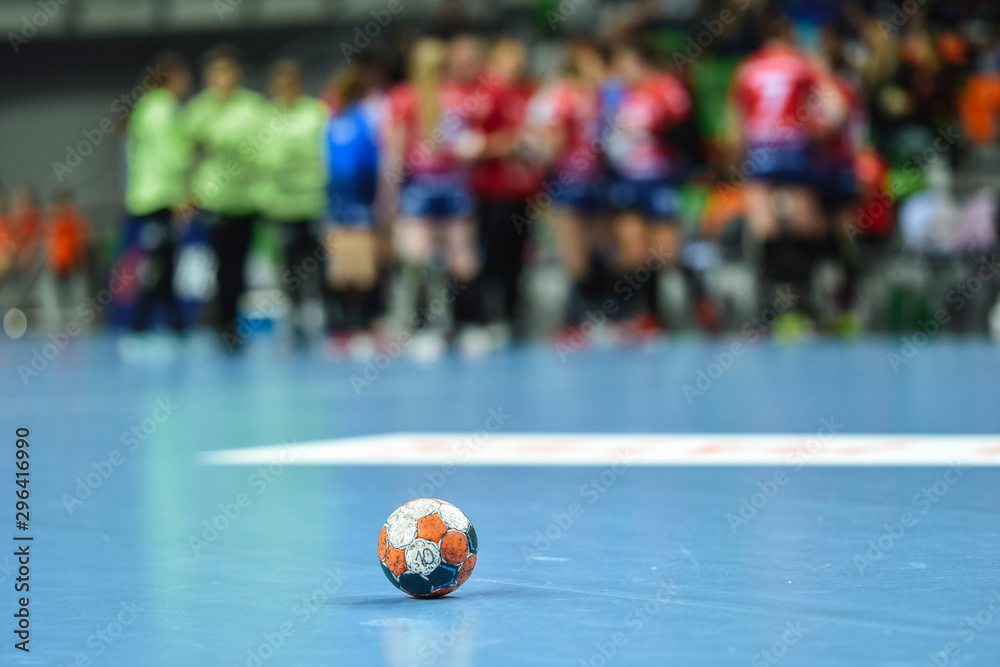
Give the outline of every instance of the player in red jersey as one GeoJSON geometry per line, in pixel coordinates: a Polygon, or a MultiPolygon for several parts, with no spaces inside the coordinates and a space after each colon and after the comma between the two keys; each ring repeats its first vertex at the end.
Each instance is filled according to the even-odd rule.
{"type": "Polygon", "coordinates": [[[836,329],[844,333],[853,333],[859,326],[852,311],[859,273],[858,258],[851,242],[857,227],[856,219],[860,195],[856,166],[865,143],[867,119],[858,86],[847,76],[839,42],[829,36],[818,63],[820,75],[821,97],[824,103],[820,108],[821,134],[816,141],[814,156],[814,169],[820,205],[827,218],[827,233],[825,239],[817,240],[813,259],[823,255],[837,259],[842,271],[843,280],[839,292],[821,315],[825,314],[836,329]]]}
{"type": "Polygon", "coordinates": [[[678,193],[683,167],[683,158],[671,135],[692,113],[691,99],[684,85],[675,77],[656,69],[642,47],[631,43],[624,43],[616,48],[613,58],[613,67],[622,84],[621,90],[609,102],[607,155],[614,179],[608,190],[607,200],[616,211],[614,224],[619,256],[619,269],[634,280],[616,283],[615,293],[627,303],[624,310],[637,314],[648,308],[638,324],[643,328],[659,325],[657,286],[661,267],[679,265],[682,238],[677,219],[679,206],[678,193]]]}
{"type": "Polygon", "coordinates": [[[540,89],[529,106],[525,136],[527,143],[548,168],[535,208],[551,205],[563,267],[572,282],[566,325],[572,328],[581,323],[588,309],[598,306],[604,300],[607,281],[607,271],[596,251],[606,233],[602,226],[603,147],[600,140],[599,93],[605,74],[604,58],[591,44],[578,43],[570,46],[567,63],[561,79],[540,89]]]}
{"type": "Polygon", "coordinates": [[[815,246],[826,237],[828,229],[814,190],[814,163],[812,157],[814,142],[825,127],[840,124],[837,96],[823,95],[821,77],[815,65],[795,48],[791,24],[783,17],[772,17],[767,23],[767,40],[762,48],[744,60],[735,72],[731,93],[735,142],[745,157],[739,164],[738,171],[746,183],[747,216],[751,231],[762,243],[763,279],[770,284],[791,283],[798,288],[797,298],[808,296],[815,246]]]}
{"type": "Polygon", "coordinates": [[[480,232],[484,247],[483,286],[502,289],[500,314],[486,313],[487,319],[496,324],[496,336],[502,340],[512,333],[519,338],[516,323],[520,301],[520,285],[527,239],[531,229],[521,221],[526,220],[528,203],[538,190],[542,176],[540,169],[523,154],[521,139],[528,105],[535,92],[535,83],[525,78],[526,54],[524,46],[520,42],[510,39],[500,39],[492,47],[486,78],[489,82],[487,109],[480,126],[485,145],[474,171],[474,184],[480,203],[480,232]]]}
{"type": "MultiPolygon", "coordinates": [[[[439,242],[446,250],[448,302],[454,301],[456,331],[480,323],[478,278],[480,270],[474,214],[476,204],[472,188],[470,164],[483,150],[483,138],[475,129],[485,108],[485,85],[479,81],[478,47],[471,38],[461,37],[448,44],[436,39],[422,39],[415,44],[411,56],[409,81],[395,90],[391,97],[391,126],[388,132],[387,179],[389,187],[399,189],[398,214],[395,235],[397,254],[402,264],[405,284],[418,294],[426,284],[427,270],[439,242]]],[[[436,338],[437,334],[418,305],[407,325],[436,338]]]]}
{"type": "Polygon", "coordinates": [[[767,41],[762,48],[744,60],[735,73],[731,93],[735,112],[739,147],[743,149],[745,158],[740,170],[748,180],[748,216],[752,229],[760,238],[771,239],[778,235],[782,224],[802,235],[821,234],[824,228],[808,186],[811,175],[810,144],[819,122],[818,112],[821,107],[820,90],[820,75],[815,65],[795,48],[791,25],[782,16],[769,21],[767,41]],[[784,195],[790,200],[790,205],[775,211],[774,200],[784,195]]]}
{"type": "Polygon", "coordinates": [[[817,138],[814,167],[821,206],[828,214],[830,231],[835,233],[852,224],[858,196],[858,187],[855,175],[855,160],[864,143],[867,121],[861,96],[856,84],[843,73],[843,61],[834,47],[827,50],[819,64],[819,83],[822,101],[819,114],[821,135],[817,138]]]}

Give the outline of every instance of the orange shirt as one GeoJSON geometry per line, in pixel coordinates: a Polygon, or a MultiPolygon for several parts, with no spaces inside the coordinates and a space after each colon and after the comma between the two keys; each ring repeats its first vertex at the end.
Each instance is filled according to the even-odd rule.
{"type": "Polygon", "coordinates": [[[79,266],[82,261],[85,252],[88,233],[88,224],[81,212],[73,204],[62,204],[54,207],[50,215],[48,234],[48,258],[49,266],[55,274],[64,274],[79,266]]]}
{"type": "Polygon", "coordinates": [[[1000,76],[994,75],[974,74],[969,80],[959,97],[959,108],[965,133],[974,143],[987,144],[995,142],[998,136],[997,127],[997,118],[1000,113],[1000,76]]]}

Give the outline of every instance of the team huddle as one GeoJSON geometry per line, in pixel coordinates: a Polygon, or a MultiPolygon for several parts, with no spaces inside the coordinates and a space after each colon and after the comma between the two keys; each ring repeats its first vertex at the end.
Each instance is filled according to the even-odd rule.
{"type": "Polygon", "coordinates": [[[182,59],[164,53],[153,63],[163,78],[137,105],[129,121],[127,206],[142,223],[147,268],[133,322],[135,332],[148,330],[154,308],[165,305],[170,325],[185,328],[172,288],[178,220],[201,220],[217,260],[216,315],[230,348],[239,347],[239,300],[245,289],[245,264],[256,226],[268,220],[280,236],[296,340],[305,340],[323,326],[345,350],[372,347],[374,334],[385,330],[388,294],[392,292],[401,326],[473,353],[486,351],[496,339],[524,335],[523,271],[536,254],[538,224],[552,224],[563,269],[570,283],[562,335],[573,336],[596,310],[612,317],[627,335],[642,337],[669,327],[658,288],[663,272],[673,272],[688,290],[694,319],[707,330],[717,325],[697,274],[684,260],[681,187],[695,173],[711,173],[741,191],[749,231],[758,248],[764,290],[789,283],[803,297],[799,306],[808,310],[809,274],[815,258],[835,252],[835,238],[858,204],[854,165],[864,124],[855,92],[832,59],[808,58],[796,49],[790,25],[778,17],[768,28],[768,42],[739,66],[731,86],[729,132],[722,146],[707,147],[699,135],[692,95],[682,72],[666,69],[662,55],[639,39],[606,44],[582,41],[565,44],[562,68],[540,83],[526,76],[529,52],[519,41],[503,38],[488,44],[475,37],[419,38],[409,50],[404,76],[394,76],[384,60],[363,53],[337,72],[318,99],[305,94],[298,64],[281,60],[269,72],[269,99],[243,87],[238,54],[222,47],[204,57],[204,90],[183,105],[192,78],[182,59]],[[326,305],[320,319],[308,317],[302,303],[313,295],[326,305]],[[447,303],[447,314],[432,306],[447,303]]]}

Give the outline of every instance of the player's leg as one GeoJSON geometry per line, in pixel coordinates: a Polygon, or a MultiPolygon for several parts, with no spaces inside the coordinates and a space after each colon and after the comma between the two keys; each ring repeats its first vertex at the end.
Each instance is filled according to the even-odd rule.
{"type": "Polygon", "coordinates": [[[501,295],[499,313],[483,313],[488,321],[501,323],[510,329],[514,328],[520,305],[520,281],[524,266],[524,251],[528,229],[517,224],[518,219],[527,219],[526,203],[522,202],[512,202],[496,200],[483,200],[479,209],[480,238],[483,249],[483,263],[481,280],[486,287],[499,288],[501,295]]]}
{"type": "Polygon", "coordinates": [[[562,267],[571,283],[566,306],[565,325],[569,328],[577,327],[584,319],[588,311],[599,306],[606,294],[607,277],[603,262],[597,261],[595,254],[595,220],[584,214],[580,208],[569,205],[557,205],[553,212],[557,240],[562,267]]]}
{"type": "Polygon", "coordinates": [[[148,332],[156,307],[165,302],[165,294],[173,295],[172,281],[174,249],[170,222],[172,213],[168,208],[155,212],[141,219],[139,238],[145,254],[145,261],[140,276],[140,287],[139,296],[132,314],[131,329],[135,334],[148,332]],[[172,284],[165,284],[168,276],[172,284]]]}
{"type": "Polygon", "coordinates": [[[341,225],[336,227],[329,233],[330,273],[330,285],[338,296],[342,313],[340,326],[346,331],[358,329],[363,330],[369,329],[373,315],[370,310],[371,291],[375,289],[378,281],[378,275],[376,257],[376,239],[371,230],[363,227],[341,225]]]}
{"type": "Polygon", "coordinates": [[[683,231],[679,217],[680,210],[678,189],[668,178],[663,180],[646,184],[641,193],[640,205],[646,219],[646,242],[645,253],[642,267],[649,272],[649,277],[643,281],[647,306],[659,326],[665,325],[660,294],[661,277],[666,275],[681,288],[681,310],[686,310],[689,304],[699,304],[704,294],[697,276],[685,266],[682,260],[683,246],[683,231]]]}
{"type": "Polygon", "coordinates": [[[435,233],[431,221],[427,218],[415,216],[404,216],[397,219],[393,233],[395,253],[398,260],[398,292],[401,297],[401,310],[402,326],[410,328],[416,327],[422,329],[426,326],[426,309],[429,268],[434,246],[435,233]]]}
{"type": "Polygon", "coordinates": [[[442,221],[441,231],[447,255],[447,280],[445,289],[454,295],[454,333],[463,352],[476,356],[488,352],[488,336],[482,327],[483,321],[481,298],[480,261],[477,226],[471,217],[456,216],[442,221]]]}
{"type": "Polygon", "coordinates": [[[217,258],[217,313],[224,344],[231,351],[239,351],[245,342],[245,337],[239,333],[237,323],[238,301],[245,288],[244,268],[251,241],[255,220],[255,216],[232,216],[220,214],[211,229],[212,246],[217,258]]]}
{"type": "Polygon", "coordinates": [[[286,271],[292,283],[288,287],[288,296],[292,305],[291,312],[293,336],[296,343],[303,343],[311,333],[315,333],[319,328],[315,323],[310,323],[306,307],[310,302],[315,303],[321,299],[320,262],[322,255],[318,240],[313,230],[314,222],[303,220],[277,224],[282,244],[286,271]]]}

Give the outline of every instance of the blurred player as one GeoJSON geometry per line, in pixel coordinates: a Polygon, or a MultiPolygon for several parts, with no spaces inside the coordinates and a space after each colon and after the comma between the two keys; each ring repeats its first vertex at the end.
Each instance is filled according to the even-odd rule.
{"type": "MultiPolygon", "coordinates": [[[[740,170],[748,176],[746,197],[750,230],[762,243],[762,272],[766,282],[791,283],[797,287],[796,297],[805,298],[809,291],[812,248],[815,240],[825,237],[827,226],[810,183],[813,174],[810,148],[819,119],[821,82],[816,67],[795,48],[792,29],[786,18],[777,16],[768,19],[765,45],[741,63],[734,76],[731,93],[735,115],[732,130],[745,157],[740,170]]],[[[838,126],[837,113],[833,101],[824,113],[827,122],[838,126]]],[[[771,299],[765,290],[764,299],[771,299]]]]}
{"type": "Polygon", "coordinates": [[[246,341],[246,332],[237,331],[237,303],[245,288],[244,269],[255,223],[259,215],[258,194],[259,177],[257,161],[269,121],[278,118],[266,116],[265,100],[257,93],[242,87],[242,70],[237,53],[232,49],[224,46],[213,49],[204,58],[204,77],[206,88],[192,99],[186,113],[186,122],[200,157],[192,182],[195,203],[202,212],[218,262],[217,281],[217,314],[224,344],[231,351],[238,351],[246,341]]]}
{"type": "Polygon", "coordinates": [[[616,294],[625,302],[623,310],[636,315],[639,331],[659,327],[658,283],[660,267],[680,265],[681,230],[678,224],[681,157],[672,140],[671,132],[689,117],[692,107],[690,96],[680,81],[668,74],[656,70],[641,46],[625,42],[615,49],[612,65],[624,86],[608,114],[610,122],[607,152],[614,179],[608,190],[608,201],[616,211],[614,226],[619,255],[619,270],[632,278],[623,285],[616,283],[616,294]]]}
{"type": "Polygon", "coordinates": [[[260,180],[258,188],[262,212],[278,226],[285,263],[281,281],[289,295],[292,306],[290,317],[295,345],[302,345],[322,330],[322,264],[323,254],[319,241],[319,220],[325,209],[326,164],[323,152],[323,134],[331,112],[323,102],[304,93],[300,65],[293,60],[281,60],[272,67],[270,75],[271,106],[267,117],[275,121],[264,126],[273,131],[273,139],[263,143],[259,158],[260,180]]]}
{"type": "Polygon", "coordinates": [[[604,234],[600,230],[602,201],[603,158],[598,142],[599,134],[598,98],[605,71],[602,55],[591,44],[579,43],[570,47],[564,74],[560,80],[539,90],[529,105],[526,132],[535,150],[549,166],[543,187],[551,193],[554,218],[563,267],[571,282],[571,291],[567,307],[566,324],[571,332],[582,322],[588,310],[599,307],[605,296],[608,281],[606,266],[596,251],[604,234]]]}
{"type": "MultiPolygon", "coordinates": [[[[411,56],[409,81],[394,92],[392,102],[392,128],[389,140],[389,166],[387,178],[391,187],[401,182],[396,230],[396,250],[402,265],[404,281],[427,289],[427,272],[438,241],[443,242],[446,252],[447,279],[442,299],[454,303],[455,330],[461,345],[476,354],[484,344],[482,338],[478,280],[480,267],[474,218],[475,206],[469,163],[482,151],[483,139],[472,129],[484,104],[473,97],[480,66],[478,47],[471,38],[459,37],[449,45],[435,39],[422,39],[415,44],[411,56]]],[[[419,307],[408,323],[421,330],[418,340],[419,352],[434,353],[436,333],[428,327],[424,308],[419,307]]]]}
{"type": "Polygon", "coordinates": [[[191,165],[192,153],[182,118],[181,101],[189,92],[191,76],[188,66],[178,54],[165,52],[154,57],[151,68],[163,74],[156,87],[143,96],[133,109],[128,121],[127,152],[128,174],[125,201],[129,214],[139,219],[139,243],[145,256],[137,277],[139,295],[133,311],[131,329],[136,335],[149,331],[157,306],[162,308],[168,326],[176,333],[184,332],[184,321],[174,290],[176,242],[175,214],[186,201],[188,171],[191,165]]]}
{"type": "Polygon", "coordinates": [[[828,39],[818,65],[822,103],[818,109],[821,135],[817,137],[813,155],[816,183],[820,205],[827,218],[827,229],[824,235],[815,238],[809,257],[814,261],[822,256],[838,259],[843,271],[843,285],[838,299],[818,314],[843,333],[855,333],[859,326],[852,311],[858,262],[850,239],[846,236],[856,229],[856,219],[859,202],[859,187],[856,171],[859,154],[865,143],[866,119],[861,95],[856,86],[846,74],[839,42],[828,39]]]}
{"type": "Polygon", "coordinates": [[[495,318],[489,312],[486,319],[495,320],[500,340],[519,333],[515,325],[521,300],[520,284],[529,229],[517,224],[518,219],[526,220],[528,202],[538,191],[541,175],[537,167],[526,159],[522,150],[522,133],[527,108],[535,90],[534,84],[525,79],[526,51],[521,43],[511,39],[501,39],[491,49],[487,77],[490,83],[488,109],[481,125],[486,144],[474,171],[476,189],[480,202],[480,229],[484,250],[483,287],[499,287],[502,292],[500,318],[495,318]]]}
{"type": "Polygon", "coordinates": [[[371,332],[380,307],[376,200],[379,194],[380,153],[383,145],[382,132],[386,125],[387,100],[381,86],[383,75],[380,66],[370,62],[360,61],[347,66],[337,73],[334,82],[338,107],[326,130],[326,156],[329,164],[328,211],[329,227],[323,238],[329,257],[327,283],[333,291],[338,312],[332,326],[337,333],[335,341],[354,355],[367,355],[373,350],[371,332]]]}

